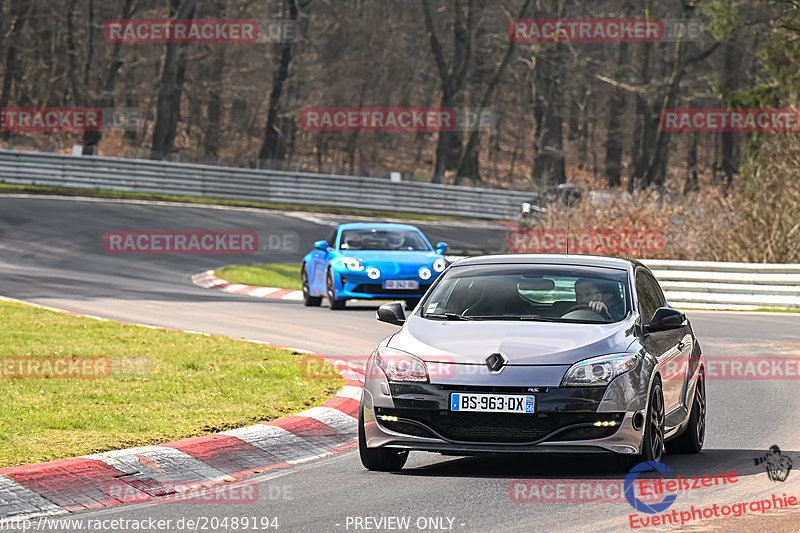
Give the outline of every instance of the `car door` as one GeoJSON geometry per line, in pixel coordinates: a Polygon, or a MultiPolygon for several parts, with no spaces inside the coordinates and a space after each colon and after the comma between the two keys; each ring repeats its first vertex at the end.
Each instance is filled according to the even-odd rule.
{"type": "Polygon", "coordinates": [[[328,244],[328,250],[326,251],[315,249],[312,254],[312,270],[309,274],[309,282],[313,289],[318,294],[326,294],[326,277],[328,264],[331,251],[335,248],[335,244],[338,228],[334,228],[331,232],[326,240],[328,244]]]}
{"type": "MultiPolygon", "coordinates": [[[[665,411],[667,415],[682,405],[682,398],[691,348],[687,327],[683,327],[674,330],[646,333],[644,344],[647,351],[658,359],[665,405],[665,411]]],[[[667,306],[663,293],[654,277],[644,269],[638,269],[636,273],[636,289],[642,323],[643,327],[649,324],[656,310],[660,307],[667,306]]]]}

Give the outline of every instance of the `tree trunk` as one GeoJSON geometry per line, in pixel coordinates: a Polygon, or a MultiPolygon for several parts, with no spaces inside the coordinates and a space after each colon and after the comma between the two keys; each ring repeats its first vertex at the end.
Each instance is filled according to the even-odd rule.
{"type": "MultiPolygon", "coordinates": [[[[156,109],[157,114],[153,132],[150,159],[157,160],[162,159],[172,151],[177,125],[179,120],[181,99],[187,61],[185,52],[186,44],[169,43],[167,44],[156,109]]],[[[170,0],[170,18],[181,20],[191,20],[194,16],[197,0],[185,0],[181,6],[180,0],[170,0]]]]}
{"type": "MultiPolygon", "coordinates": [[[[453,26],[454,47],[452,58],[448,63],[436,33],[430,6],[428,0],[421,0],[422,11],[424,22],[439,75],[442,95],[441,100],[441,108],[456,110],[462,103],[464,82],[472,54],[472,33],[474,25],[474,0],[467,0],[467,7],[462,9],[461,0],[454,0],[455,20],[453,26]]],[[[457,170],[459,165],[462,152],[463,136],[460,131],[448,130],[439,132],[437,143],[433,179],[433,183],[442,183],[446,170],[457,170]]]]}
{"type": "Polygon", "coordinates": [[[559,81],[561,70],[561,43],[556,43],[549,49],[542,50],[537,56],[534,74],[535,97],[533,110],[535,125],[533,181],[544,188],[566,182],[561,111],[563,107],[563,93],[559,86],[559,81]]]}
{"type": "MultiPolygon", "coordinates": [[[[28,0],[12,0],[10,8],[10,19],[9,42],[11,43],[7,48],[5,56],[4,75],[2,87],[2,92],[0,92],[0,109],[6,108],[10,100],[14,82],[17,78],[18,74],[17,48],[21,43],[21,35],[24,28],[28,21],[32,5],[28,0]]],[[[0,134],[3,138],[8,138],[12,135],[10,131],[2,131],[0,134]]]]}
{"type": "MultiPolygon", "coordinates": [[[[97,102],[99,108],[110,108],[114,106],[114,100],[113,93],[118,74],[123,64],[120,59],[122,43],[116,42],[111,45],[110,62],[103,81],[102,92],[97,102]]],[[[91,155],[97,153],[97,148],[102,138],[102,131],[85,131],[83,134],[83,148],[82,153],[85,155],[91,155]]],[[[120,19],[128,19],[132,17],[136,10],[136,5],[135,0],[125,0],[121,13],[120,19]]],[[[126,138],[130,132],[126,131],[126,138]]]]}
{"type": "Polygon", "coordinates": [[[697,132],[690,132],[687,143],[687,158],[686,175],[683,190],[684,195],[690,192],[695,192],[699,190],[697,166],[697,156],[698,134],[697,132]]]}
{"type": "MultiPolygon", "coordinates": [[[[722,173],[723,185],[725,188],[729,187],[733,180],[733,175],[738,165],[734,155],[736,134],[732,132],[721,132],[721,152],[720,169],[722,173]]],[[[722,83],[725,89],[730,90],[738,88],[739,74],[741,70],[741,59],[737,53],[733,41],[728,41],[725,46],[722,79],[722,83]]]]}
{"type": "MultiPolygon", "coordinates": [[[[605,148],[605,175],[609,187],[617,187],[621,185],[621,178],[623,143],[623,133],[621,125],[622,112],[625,104],[625,94],[621,88],[612,86],[612,94],[609,100],[606,143],[605,148]]],[[[624,76],[628,62],[627,43],[623,41],[619,43],[616,73],[616,78],[620,79],[624,76]]]]}
{"type": "MultiPolygon", "coordinates": [[[[476,151],[477,141],[480,131],[480,122],[481,114],[488,104],[501,77],[512,57],[515,41],[509,38],[503,58],[495,70],[483,93],[477,109],[473,109],[478,122],[470,129],[467,144],[461,152],[456,169],[456,185],[464,176],[480,181],[478,159],[476,151]]],[[[522,5],[516,18],[522,18],[531,0],[525,0],[522,5]]]]}
{"type": "MultiPolygon", "coordinates": [[[[294,45],[290,43],[282,43],[280,51],[280,58],[278,66],[273,72],[271,88],[268,105],[268,111],[263,143],[259,152],[258,159],[282,160],[286,158],[286,132],[281,131],[278,124],[279,120],[280,101],[284,85],[289,76],[289,67],[291,62],[294,45]]],[[[296,23],[299,15],[297,4],[295,0],[285,0],[290,19],[296,23]]]]}

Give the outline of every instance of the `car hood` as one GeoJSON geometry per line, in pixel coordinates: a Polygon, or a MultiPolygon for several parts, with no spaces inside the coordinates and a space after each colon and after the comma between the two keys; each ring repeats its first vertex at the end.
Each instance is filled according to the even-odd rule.
{"type": "Polygon", "coordinates": [[[465,364],[480,364],[489,354],[500,352],[507,356],[509,365],[569,365],[590,357],[626,351],[633,341],[634,318],[611,324],[587,324],[503,321],[446,321],[424,319],[416,314],[411,316],[404,327],[389,341],[388,346],[414,354],[427,362],[450,362],[465,364]]]}
{"type": "Polygon", "coordinates": [[[399,265],[417,265],[429,263],[442,256],[432,251],[409,251],[375,250],[366,251],[358,250],[342,250],[339,253],[342,258],[354,258],[366,265],[377,263],[395,263],[399,265]]]}

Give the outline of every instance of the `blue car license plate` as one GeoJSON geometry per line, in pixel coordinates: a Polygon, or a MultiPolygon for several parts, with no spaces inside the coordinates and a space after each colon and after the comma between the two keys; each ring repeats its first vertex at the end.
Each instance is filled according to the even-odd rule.
{"type": "Polygon", "coordinates": [[[414,290],[418,289],[419,285],[417,281],[413,280],[385,280],[383,283],[383,288],[386,289],[414,290]]]}
{"type": "Polygon", "coordinates": [[[515,413],[534,413],[535,403],[535,396],[529,395],[473,394],[459,393],[451,393],[450,411],[492,412],[515,413]]]}

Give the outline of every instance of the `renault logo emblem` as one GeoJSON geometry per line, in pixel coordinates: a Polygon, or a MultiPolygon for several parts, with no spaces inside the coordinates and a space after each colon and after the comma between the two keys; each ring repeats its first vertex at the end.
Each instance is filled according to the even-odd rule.
{"type": "Polygon", "coordinates": [[[500,373],[508,361],[507,357],[501,353],[493,353],[487,357],[484,361],[487,367],[491,373],[500,373]]]}

